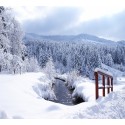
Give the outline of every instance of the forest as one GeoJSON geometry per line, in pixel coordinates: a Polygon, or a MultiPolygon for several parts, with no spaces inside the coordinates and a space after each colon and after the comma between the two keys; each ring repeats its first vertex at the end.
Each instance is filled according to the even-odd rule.
{"type": "Polygon", "coordinates": [[[59,73],[63,73],[70,72],[74,70],[75,70],[81,75],[85,75],[89,77],[89,78],[93,78],[93,72],[96,67],[100,67],[101,69],[101,65],[102,63],[114,68],[118,69],[122,71],[125,71],[125,46],[119,43],[114,45],[104,44],[99,43],[87,42],[86,41],[82,42],[74,41],[76,42],[54,41],[50,41],[46,40],[38,41],[32,40],[30,41],[26,41],[25,44],[27,48],[28,53],[28,57],[32,57],[37,58],[40,67],[45,67],[46,62],[50,59],[48,58],[52,58],[56,69],[59,73]]]}
{"type": "MultiPolygon", "coordinates": [[[[51,59],[52,62],[55,67],[57,73],[63,73],[70,72],[75,70],[79,75],[84,75],[90,78],[93,78],[93,72],[96,67],[100,67],[101,68],[102,63],[114,68],[118,69],[122,71],[125,71],[125,44],[122,44],[122,42],[118,42],[114,44],[110,43],[105,43],[93,42],[92,37],[90,41],[85,38],[85,39],[81,41],[79,39],[75,39],[75,41],[62,40],[54,39],[56,40],[49,40],[45,38],[40,40],[23,39],[26,35],[18,22],[14,17],[10,8],[6,8],[1,6],[0,9],[0,72],[11,73],[17,73],[30,72],[39,71],[43,69],[46,65],[47,62],[51,59]]],[[[51,35],[50,38],[51,39],[51,35]]]]}

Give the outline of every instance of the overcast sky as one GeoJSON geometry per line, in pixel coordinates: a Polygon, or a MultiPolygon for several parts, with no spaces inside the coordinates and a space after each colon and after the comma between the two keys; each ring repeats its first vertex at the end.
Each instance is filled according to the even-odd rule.
{"type": "Polygon", "coordinates": [[[124,3],[119,0],[115,2],[115,0],[111,2],[106,2],[102,0],[98,1],[99,0],[93,0],[90,4],[90,0],[88,0],[88,4],[84,2],[82,6],[15,6],[13,7],[15,15],[15,16],[21,24],[25,32],[40,34],[45,35],[65,35],[76,34],[85,33],[94,35],[114,40],[125,40],[125,1],[124,3]]]}

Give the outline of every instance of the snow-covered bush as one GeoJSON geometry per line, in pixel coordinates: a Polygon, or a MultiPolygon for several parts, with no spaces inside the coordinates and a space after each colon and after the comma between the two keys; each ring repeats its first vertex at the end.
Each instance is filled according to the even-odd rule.
{"type": "Polygon", "coordinates": [[[74,83],[77,79],[78,81],[79,73],[79,72],[75,70],[72,71],[67,74],[67,83],[68,87],[72,89],[73,87],[74,89],[74,83]]]}
{"type": "Polygon", "coordinates": [[[36,72],[40,71],[40,68],[36,58],[33,58],[33,57],[29,59],[29,72],[36,72]]]}
{"type": "Polygon", "coordinates": [[[46,74],[44,77],[39,78],[39,79],[41,82],[33,86],[32,86],[34,91],[35,91],[40,98],[43,98],[49,100],[56,100],[56,98],[53,88],[53,82],[49,79],[48,78],[46,74]]]}
{"type": "Polygon", "coordinates": [[[37,86],[33,86],[33,90],[38,94],[38,96],[47,100],[56,100],[56,97],[52,88],[52,86],[51,82],[49,83],[41,84],[37,84],[37,86]]]}

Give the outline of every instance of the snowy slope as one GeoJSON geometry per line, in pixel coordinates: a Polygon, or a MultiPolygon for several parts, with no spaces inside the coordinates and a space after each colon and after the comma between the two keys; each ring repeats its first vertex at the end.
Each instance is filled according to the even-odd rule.
{"type": "Polygon", "coordinates": [[[32,114],[41,109],[41,105],[45,104],[47,105],[46,101],[41,97],[50,97],[50,95],[54,97],[53,93],[54,92],[50,90],[48,84],[49,86],[50,82],[43,73],[28,73],[30,74],[16,75],[0,75],[0,110],[7,111],[8,116],[19,117],[24,117],[26,118],[31,117],[32,119],[33,115],[32,114]],[[42,89],[41,92],[39,87],[38,89],[38,85],[42,85],[42,89]],[[34,87],[36,87],[37,88],[39,92],[34,91],[34,87]],[[43,90],[46,88],[47,88],[49,92],[43,90]]]}
{"type": "MultiPolygon", "coordinates": [[[[125,91],[125,78],[120,77],[119,80],[120,84],[115,86],[115,91],[118,91],[112,93],[106,97],[104,98],[100,97],[97,101],[93,100],[89,100],[89,102],[82,103],[74,106],[68,106],[48,101],[47,101],[42,98],[34,91],[33,86],[37,86],[39,84],[45,84],[46,81],[49,84],[48,80],[45,75],[46,74],[40,73],[25,73],[27,74],[17,75],[0,75],[0,118],[31,118],[60,118],[58,119],[67,118],[79,118],[77,119],[86,118],[125,118],[125,113],[124,115],[125,109],[125,105],[124,107],[125,101],[125,94],[124,89],[125,91]]],[[[89,80],[88,79],[84,79],[85,83],[86,82],[85,86],[83,83],[83,87],[86,88],[84,92],[85,97],[95,97],[91,95],[93,90],[94,90],[94,85],[91,86],[91,85],[89,80]],[[90,84],[88,87],[86,84],[90,84]],[[91,93],[88,95],[86,94],[91,93]]],[[[76,87],[80,87],[79,85],[82,85],[82,82],[76,87]]]]}
{"type": "Polygon", "coordinates": [[[117,91],[119,92],[114,92],[110,94],[106,97],[104,98],[100,98],[98,99],[96,104],[92,104],[94,105],[90,107],[83,110],[79,110],[76,114],[76,112],[69,118],[81,118],[85,119],[87,118],[96,119],[100,118],[98,119],[124,119],[125,117],[125,91],[117,91]]]}

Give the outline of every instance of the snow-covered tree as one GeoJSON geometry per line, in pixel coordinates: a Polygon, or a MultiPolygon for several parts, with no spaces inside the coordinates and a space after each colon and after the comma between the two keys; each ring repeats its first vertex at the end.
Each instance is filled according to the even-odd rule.
{"type": "Polygon", "coordinates": [[[46,64],[45,69],[44,67],[44,72],[45,72],[48,78],[49,79],[53,81],[55,76],[56,76],[56,72],[55,68],[52,57],[51,56],[46,64]]]}
{"type": "Polygon", "coordinates": [[[40,65],[41,67],[45,67],[46,64],[50,56],[49,53],[41,48],[39,54],[39,59],[40,65]]]}
{"type": "Polygon", "coordinates": [[[112,67],[113,65],[113,60],[111,54],[107,54],[105,57],[105,64],[112,67]]]}
{"type": "Polygon", "coordinates": [[[21,70],[23,63],[23,62],[20,57],[19,57],[15,55],[13,55],[13,57],[11,61],[11,71],[15,74],[16,73],[20,73],[20,75],[22,71],[21,70]]]}
{"type": "Polygon", "coordinates": [[[69,88],[71,89],[75,87],[74,84],[74,82],[78,79],[79,75],[79,72],[76,70],[72,70],[74,71],[70,71],[67,75],[67,83],[69,88]]]}
{"type": "Polygon", "coordinates": [[[23,42],[22,40],[23,38],[23,32],[20,26],[20,25],[17,20],[15,20],[14,16],[12,14],[12,10],[4,7],[2,6],[0,6],[0,72],[4,71],[11,73],[19,73],[27,71],[28,68],[29,70],[30,71],[34,71],[38,70],[36,58],[27,58],[27,52],[26,47],[23,42]],[[37,69],[32,69],[35,68],[37,69]]]}
{"type": "Polygon", "coordinates": [[[33,57],[29,59],[29,71],[32,72],[36,72],[40,71],[40,68],[38,62],[36,58],[33,57]]]}

